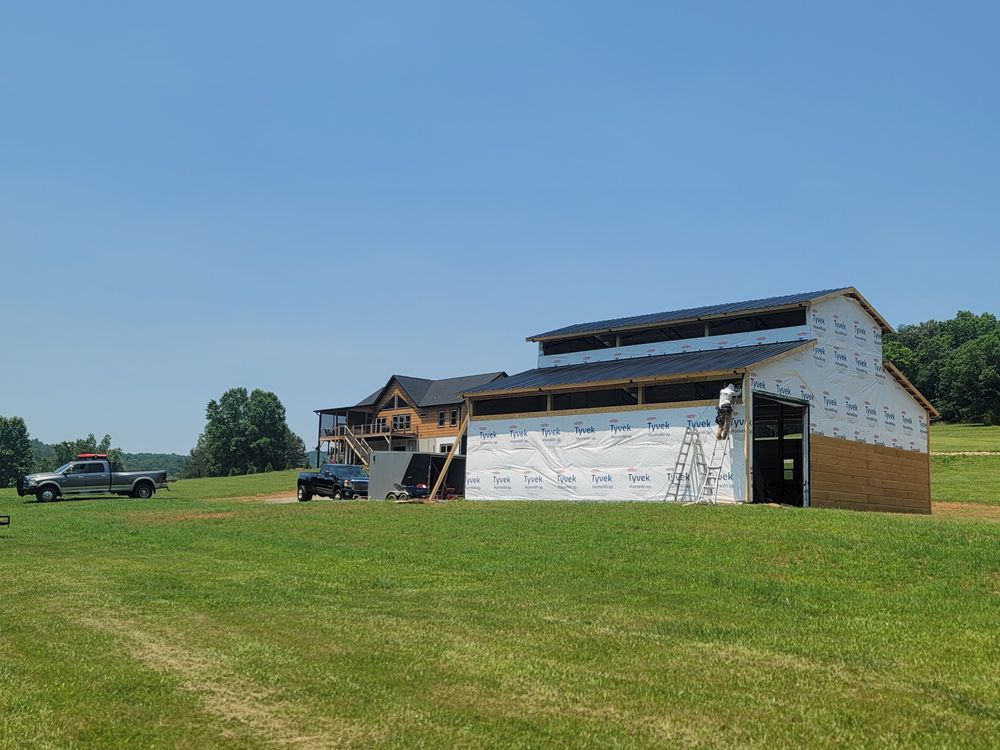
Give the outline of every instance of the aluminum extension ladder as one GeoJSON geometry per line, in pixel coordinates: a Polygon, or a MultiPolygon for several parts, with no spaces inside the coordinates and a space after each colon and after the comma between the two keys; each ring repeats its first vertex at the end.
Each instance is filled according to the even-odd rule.
{"type": "Polygon", "coordinates": [[[704,447],[699,429],[688,425],[676,460],[673,473],[664,500],[677,502],[681,500],[685,483],[684,471],[690,460],[691,470],[686,477],[690,479],[700,479],[693,503],[707,502],[715,504],[717,500],[722,469],[729,446],[729,436],[722,440],[716,440],[710,458],[706,459],[704,447]]]}
{"type": "Polygon", "coordinates": [[[713,447],[712,455],[707,465],[694,503],[706,502],[712,504],[716,504],[719,491],[719,484],[725,459],[729,448],[729,434],[724,438],[716,441],[713,447]]]}

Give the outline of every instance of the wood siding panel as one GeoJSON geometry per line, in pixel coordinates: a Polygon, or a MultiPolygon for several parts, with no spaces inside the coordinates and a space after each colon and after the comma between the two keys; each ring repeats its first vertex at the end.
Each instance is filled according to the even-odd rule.
{"type": "Polygon", "coordinates": [[[420,438],[439,438],[456,437],[459,433],[462,420],[466,414],[464,405],[455,404],[450,406],[442,407],[431,407],[426,409],[428,416],[420,420],[420,438]],[[450,422],[450,414],[452,409],[458,409],[458,424],[452,426],[450,422]],[[438,411],[445,411],[445,427],[438,427],[438,411]]]}
{"type": "Polygon", "coordinates": [[[810,435],[810,497],[812,506],[890,512],[931,513],[929,461],[929,454],[912,452],[888,447],[849,442],[825,436],[810,435]]]}

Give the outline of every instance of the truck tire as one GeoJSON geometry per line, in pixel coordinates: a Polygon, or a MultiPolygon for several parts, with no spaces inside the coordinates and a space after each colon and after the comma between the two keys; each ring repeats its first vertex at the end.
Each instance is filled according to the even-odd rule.
{"type": "Polygon", "coordinates": [[[332,495],[332,499],[337,500],[343,499],[343,495],[342,491],[338,489],[334,491],[332,495]]]}
{"type": "Polygon", "coordinates": [[[133,491],[133,497],[140,499],[148,499],[152,497],[155,491],[153,486],[148,482],[143,481],[136,485],[133,491]]]}
{"type": "Polygon", "coordinates": [[[301,502],[306,502],[311,500],[313,496],[311,492],[307,488],[304,484],[299,484],[297,491],[297,499],[301,502]]]}
{"type": "Polygon", "coordinates": [[[36,493],[36,497],[39,502],[47,502],[55,500],[60,496],[58,489],[51,485],[47,485],[38,489],[36,493]]]}

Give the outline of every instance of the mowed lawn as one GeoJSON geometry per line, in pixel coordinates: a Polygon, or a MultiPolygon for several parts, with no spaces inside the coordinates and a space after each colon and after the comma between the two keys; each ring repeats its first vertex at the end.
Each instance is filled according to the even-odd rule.
{"type": "Polygon", "coordinates": [[[732,747],[996,747],[1000,726],[1000,522],[775,508],[538,502],[454,503],[418,506],[379,502],[266,503],[207,498],[214,492],[248,497],[260,476],[223,491],[208,479],[194,489],[184,483],[150,501],[107,499],[38,504],[2,495],[0,512],[13,515],[12,527],[0,530],[0,747],[732,747]]]}
{"type": "Polygon", "coordinates": [[[935,452],[991,452],[1000,453],[1000,426],[990,426],[979,424],[945,423],[931,423],[931,450],[935,452]]]}
{"type": "Polygon", "coordinates": [[[931,424],[931,448],[933,453],[945,452],[950,453],[992,452],[999,455],[931,455],[932,476],[932,495],[934,500],[943,501],[972,502],[1000,506],[1000,426],[989,426],[970,424],[936,424],[931,424]]]}

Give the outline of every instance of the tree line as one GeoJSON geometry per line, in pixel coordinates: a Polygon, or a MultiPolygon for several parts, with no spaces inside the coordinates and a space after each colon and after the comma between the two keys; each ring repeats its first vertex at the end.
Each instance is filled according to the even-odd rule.
{"type": "Polygon", "coordinates": [[[933,404],[947,421],[981,422],[988,424],[1000,424],[1000,322],[995,315],[987,313],[976,315],[968,311],[960,311],[953,319],[942,321],[933,320],[901,326],[895,334],[885,335],[883,342],[884,357],[896,365],[933,404]]]}
{"type": "Polygon", "coordinates": [[[115,446],[109,434],[98,441],[94,434],[50,445],[31,438],[24,419],[17,416],[0,418],[0,487],[12,487],[20,476],[35,472],[51,471],[73,460],[81,453],[107,453],[110,461],[124,470],[165,469],[171,477],[223,476],[298,468],[305,465],[305,446],[301,438],[293,433],[287,425],[285,408],[274,393],[257,389],[249,393],[246,388],[233,388],[207,405],[205,428],[189,455],[145,453],[127,453],[115,446]]]}

